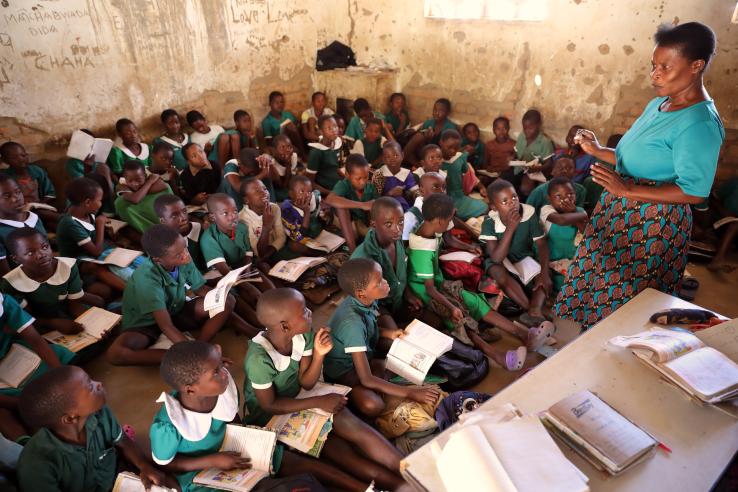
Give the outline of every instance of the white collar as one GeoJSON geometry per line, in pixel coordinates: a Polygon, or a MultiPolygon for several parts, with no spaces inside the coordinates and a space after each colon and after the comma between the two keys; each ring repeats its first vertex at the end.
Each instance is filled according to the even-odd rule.
{"type": "Polygon", "coordinates": [[[185,133],[183,133],[184,137],[183,141],[179,142],[164,135],[163,134],[159,139],[177,148],[181,148],[189,142],[189,135],[185,133]]]}
{"type": "Polygon", "coordinates": [[[189,441],[201,441],[210,431],[213,419],[225,422],[231,422],[238,413],[238,392],[232,376],[228,372],[228,386],[226,391],[218,397],[217,403],[211,412],[207,413],[196,412],[183,407],[176,397],[164,392],[160,396],[155,402],[164,404],[169,418],[174,426],[183,438],[189,441]]]}
{"type": "MultiPolygon", "coordinates": [[[[315,148],[321,150],[331,150],[330,148],[325,145],[319,142],[314,142],[309,144],[310,147],[315,148]]],[[[336,138],[333,143],[333,150],[336,150],[341,148],[343,144],[341,138],[342,137],[336,137],[336,138]]],[[[322,136],[321,139],[322,141],[322,136]]]]}
{"type": "Polygon", "coordinates": [[[189,234],[187,236],[188,240],[191,240],[195,242],[199,242],[200,235],[202,230],[202,224],[198,222],[190,222],[191,226],[191,230],[189,234]]]}
{"type": "Polygon", "coordinates": [[[27,293],[36,291],[42,284],[57,285],[61,285],[67,282],[71,274],[72,269],[76,263],[76,259],[64,257],[57,257],[58,260],[56,270],[46,281],[39,282],[27,276],[20,266],[12,270],[3,277],[12,287],[21,292],[27,293]]]}
{"type": "Polygon", "coordinates": [[[87,222],[80,219],[74,216],[71,216],[73,220],[77,221],[80,224],[87,230],[90,231],[94,231],[95,229],[94,220],[95,222],[95,217],[96,216],[92,215],[90,216],[92,219],[92,223],[87,222]]]}
{"type": "MultiPolygon", "coordinates": [[[[422,167],[418,167],[414,172],[418,178],[422,177],[426,173],[422,167]]],[[[440,169],[436,172],[439,174],[443,177],[446,178],[447,174],[446,171],[440,169]]]]}
{"type": "Polygon", "coordinates": [[[30,227],[34,229],[38,221],[38,216],[34,213],[29,211],[27,219],[24,221],[17,221],[6,219],[0,219],[0,223],[8,225],[17,228],[21,228],[25,226],[30,227]]]}
{"type": "MultiPolygon", "coordinates": [[[[489,210],[488,216],[493,220],[494,224],[494,232],[501,233],[505,231],[506,227],[502,221],[499,212],[495,210],[489,210]]],[[[530,219],[535,213],[535,208],[532,206],[521,202],[522,212],[521,223],[526,221],[530,219]]]]}
{"type": "Polygon", "coordinates": [[[398,179],[403,182],[405,181],[410,173],[410,170],[406,168],[400,168],[397,174],[393,174],[389,169],[387,165],[383,165],[380,169],[380,171],[384,177],[394,177],[398,179]]]}
{"type": "Polygon", "coordinates": [[[0,315],[1,317],[4,313],[4,297],[2,293],[0,293],[0,315]]]}
{"type": "Polygon", "coordinates": [[[141,147],[141,153],[137,156],[132,153],[122,142],[116,142],[115,146],[121,150],[125,154],[132,159],[139,160],[146,160],[149,156],[149,149],[148,145],[142,142],[138,142],[141,147]]]}
{"type": "Polygon", "coordinates": [[[444,162],[447,163],[452,163],[456,161],[457,159],[463,155],[463,152],[458,152],[450,159],[444,159],[444,162]]]}
{"type": "Polygon", "coordinates": [[[409,237],[409,249],[423,250],[432,251],[438,251],[438,237],[432,238],[426,238],[418,235],[412,232],[409,237]]]}
{"type": "Polygon", "coordinates": [[[299,335],[295,335],[292,339],[292,352],[290,357],[282,354],[276,350],[268,339],[264,335],[264,331],[262,331],[253,338],[252,341],[260,345],[267,353],[272,360],[276,369],[281,372],[288,368],[291,360],[300,361],[304,352],[306,342],[303,336],[299,335]]]}

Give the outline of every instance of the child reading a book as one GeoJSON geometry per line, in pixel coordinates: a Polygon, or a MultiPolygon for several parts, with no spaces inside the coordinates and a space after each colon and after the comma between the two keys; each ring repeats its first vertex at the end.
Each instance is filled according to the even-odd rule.
{"type": "Polygon", "coordinates": [[[393,93],[389,98],[389,111],[385,115],[385,120],[392,130],[392,133],[396,136],[410,127],[410,117],[406,107],[407,103],[405,95],[402,93],[393,93]]]}
{"type": "Polygon", "coordinates": [[[382,161],[382,149],[387,140],[382,135],[383,121],[376,118],[370,118],[366,124],[363,137],[355,141],[352,151],[354,153],[363,155],[374,168],[379,167],[382,161]]]}
{"type": "Polygon", "coordinates": [[[311,97],[311,107],[302,112],[301,119],[301,124],[302,134],[305,142],[309,143],[318,141],[320,136],[320,131],[318,125],[318,119],[324,115],[333,115],[334,111],[326,106],[326,95],[322,92],[318,91],[313,93],[311,97]]]}
{"type": "Polygon", "coordinates": [[[219,163],[209,160],[205,152],[199,144],[192,142],[184,146],[183,152],[188,164],[187,168],[180,174],[180,178],[182,186],[183,198],[186,203],[192,205],[203,205],[211,194],[215,193],[219,189],[222,178],[219,163]]]}
{"type": "Polygon", "coordinates": [[[112,490],[119,466],[133,465],[137,469],[143,485],[148,488],[154,485],[173,487],[177,481],[157,469],[135,442],[128,437],[106,403],[105,389],[100,382],[92,380],[83,369],[73,366],[65,366],[50,371],[27,385],[21,396],[19,407],[24,419],[31,428],[38,430],[25,446],[18,463],[18,479],[22,490],[80,492],[112,490]],[[119,461],[118,452],[123,459],[119,461]]]}
{"type": "Polygon", "coordinates": [[[26,211],[24,197],[22,191],[13,178],[7,175],[0,173],[0,273],[4,274],[10,271],[12,260],[9,260],[6,239],[11,232],[17,229],[27,227],[33,228],[45,235],[46,231],[42,222],[38,216],[32,211],[26,211]]]}
{"type": "Polygon", "coordinates": [[[254,329],[233,312],[235,297],[228,295],[223,312],[211,317],[204,308],[204,297],[210,289],[190,258],[186,241],[177,230],[158,223],[146,231],[142,238],[142,244],[147,257],[144,263],[136,271],[127,284],[123,295],[122,322],[122,331],[109,348],[106,356],[113,365],[158,365],[166,350],[150,348],[162,334],[175,343],[186,339],[182,331],[200,328],[199,340],[210,341],[228,320],[239,332],[252,333],[254,329]],[[195,295],[194,300],[186,295],[189,290],[195,295]]]}
{"type": "Polygon", "coordinates": [[[247,226],[251,251],[254,251],[259,259],[272,264],[284,257],[283,251],[286,241],[286,236],[282,225],[281,210],[278,204],[269,202],[269,192],[262,182],[255,178],[249,178],[242,183],[241,188],[244,206],[239,213],[239,221],[247,226]]]}
{"type": "Polygon", "coordinates": [[[140,162],[131,160],[125,162],[123,166],[122,178],[117,188],[118,197],[115,201],[115,209],[118,216],[141,234],[150,227],[158,222],[158,218],[153,208],[153,203],[157,197],[163,194],[171,194],[172,190],[162,179],[160,175],[153,173],[146,175],[146,170],[140,162]]]}
{"type": "Polygon", "coordinates": [[[336,117],[329,115],[323,115],[317,120],[321,135],[319,142],[309,143],[310,151],[307,166],[307,174],[313,182],[314,188],[324,195],[329,194],[333,188],[343,177],[339,170],[343,141],[340,137],[336,117]]]}
{"type": "Polygon", "coordinates": [[[353,102],[353,107],[355,114],[350,120],[345,130],[345,136],[350,138],[354,141],[357,141],[365,137],[365,129],[368,123],[372,119],[379,119],[382,123],[382,130],[386,131],[384,124],[384,115],[377,111],[373,111],[371,106],[365,98],[358,98],[353,102]]]}
{"type": "Polygon", "coordinates": [[[253,126],[253,120],[250,114],[243,109],[239,109],[234,112],[233,117],[235,125],[235,129],[230,129],[225,132],[229,136],[230,142],[230,148],[229,157],[234,158],[239,156],[241,149],[246,148],[258,148],[258,144],[253,126]]]}
{"type": "MultiPolygon", "coordinates": [[[[584,206],[587,195],[586,189],[581,185],[572,181],[575,175],[575,167],[574,160],[567,156],[561,156],[554,161],[551,173],[552,178],[561,177],[571,181],[575,191],[576,197],[576,206],[580,207],[584,206]]],[[[548,198],[549,194],[549,182],[541,184],[531,191],[526,201],[526,204],[533,206],[538,214],[540,214],[542,207],[550,203],[548,198]]]]}
{"type": "MultiPolygon", "coordinates": [[[[490,173],[495,173],[506,179],[511,178],[511,172],[509,162],[515,159],[515,149],[516,141],[509,136],[510,122],[508,118],[504,116],[499,116],[493,120],[493,128],[494,138],[486,142],[485,147],[485,170],[490,173]]],[[[479,178],[485,185],[489,185],[493,178],[480,174],[479,178]]]]}
{"type": "Polygon", "coordinates": [[[374,481],[384,489],[395,490],[404,483],[398,472],[402,455],[377,431],[345,408],[347,397],[337,393],[298,399],[300,389],[311,390],[318,382],[325,358],[333,347],[331,334],[326,327],[319,328],[315,334],[311,331],[312,313],[306,306],[304,296],[294,289],[280,288],[265,293],[257,305],[257,316],[266,329],[250,341],[244,365],[246,377],[244,384],[244,423],[264,426],[273,415],[282,415],[317,408],[333,414],[333,427],[321,454],[321,458],[326,458],[352,477],[328,465],[322,465],[333,473],[328,477],[317,477],[327,485],[341,486],[357,477],[366,482],[374,481]]]}
{"type": "Polygon", "coordinates": [[[194,130],[190,137],[190,142],[199,145],[204,151],[208,160],[216,162],[220,165],[227,160],[228,153],[230,152],[230,138],[226,135],[223,127],[219,125],[210,125],[204,115],[198,111],[192,110],[185,115],[189,126],[194,130]]]}
{"type": "MultiPolygon", "coordinates": [[[[483,201],[471,198],[465,194],[462,180],[468,169],[467,154],[459,151],[461,143],[461,137],[457,130],[452,129],[443,131],[440,137],[440,146],[444,161],[440,168],[447,173],[446,182],[448,195],[452,197],[458,217],[464,221],[470,218],[480,216],[486,213],[488,209],[487,204],[483,201]]],[[[477,188],[482,197],[486,197],[486,190],[482,184],[478,183],[477,188]]]]}
{"type": "Polygon", "coordinates": [[[232,159],[226,163],[224,170],[224,175],[218,192],[224,193],[231,197],[236,204],[238,211],[243,207],[242,193],[240,192],[242,183],[249,178],[253,178],[260,179],[269,191],[271,200],[275,200],[276,193],[273,182],[281,179],[276,167],[274,158],[267,154],[261,154],[257,149],[251,148],[243,148],[237,159],[232,159]]]}
{"type": "Polygon", "coordinates": [[[107,163],[111,171],[119,176],[122,172],[124,162],[131,160],[139,160],[146,168],[150,163],[150,148],[146,143],[142,143],[137,126],[130,120],[126,118],[122,118],[117,121],[115,125],[116,133],[119,139],[112,148],[108,157],[107,163]]]}
{"type": "Polygon", "coordinates": [[[381,191],[382,195],[393,197],[402,207],[404,211],[410,208],[408,199],[412,200],[418,189],[414,175],[407,168],[403,168],[402,165],[404,155],[400,146],[396,141],[390,141],[385,143],[382,149],[382,162],[385,164],[374,174],[373,179],[376,188],[381,191]]]}
{"type": "MultiPolygon", "coordinates": [[[[410,234],[408,253],[408,285],[415,295],[420,298],[425,306],[429,306],[443,318],[448,329],[452,328],[454,323],[459,323],[465,316],[465,310],[473,320],[482,320],[528,342],[528,348],[537,349],[546,339],[536,331],[523,329],[492,309],[483,295],[462,289],[458,294],[458,298],[453,303],[443,289],[444,277],[440,269],[438,258],[441,246],[441,234],[447,230],[455,212],[452,199],[447,195],[435,194],[426,198],[423,207],[423,222],[416,232],[410,234]]],[[[522,369],[527,353],[525,345],[505,353],[495,349],[484,341],[477,332],[463,328],[464,332],[474,345],[500,365],[511,371],[522,369]]]]}
{"type": "Polygon", "coordinates": [[[189,135],[182,130],[181,118],[175,109],[167,109],[162,112],[160,117],[164,130],[164,134],[154,139],[154,144],[160,142],[164,142],[171,145],[174,153],[173,158],[173,162],[176,169],[180,171],[186,168],[187,162],[183,155],[182,148],[190,142],[189,135]]]}
{"type": "Polygon", "coordinates": [[[325,253],[306,246],[307,241],[315,238],[322,232],[324,223],[321,217],[321,196],[319,191],[313,190],[312,181],[305,175],[296,175],[291,178],[288,191],[288,198],[280,204],[281,212],[281,218],[287,241],[287,246],[292,252],[302,256],[319,256],[325,253]]]}
{"type": "Polygon", "coordinates": [[[27,208],[36,212],[48,229],[55,231],[60,215],[52,205],[56,198],[56,194],[53,184],[49,178],[47,172],[41,167],[29,163],[29,157],[24,147],[18,143],[10,141],[0,145],[0,158],[7,167],[0,168],[0,172],[9,176],[14,179],[22,191],[27,208]]]}
{"type": "MultiPolygon", "coordinates": [[[[72,157],[68,157],[65,166],[68,178],[74,178],[84,176],[89,174],[95,172],[100,165],[105,165],[104,162],[100,162],[96,161],[97,156],[91,153],[83,159],[80,159],[72,157]]],[[[96,136],[89,129],[81,128],[79,131],[84,133],[93,138],[96,136]]]]}
{"type": "Polygon", "coordinates": [[[546,298],[551,293],[552,283],[548,269],[540,266],[549,264],[550,256],[545,234],[534,208],[529,205],[520,203],[515,189],[510,182],[498,179],[489,186],[488,193],[491,209],[483,224],[479,238],[484,245],[487,258],[484,267],[488,275],[493,278],[502,291],[513,301],[526,311],[519,320],[527,326],[540,327],[545,320],[541,310],[546,298]],[[511,274],[508,270],[511,266],[516,273],[511,274]],[[541,270],[536,275],[535,270],[541,270]],[[536,257],[538,262],[536,269],[536,257]]]}
{"type": "Polygon", "coordinates": [[[480,139],[480,130],[477,124],[472,122],[468,122],[462,128],[462,138],[461,147],[463,152],[467,153],[468,157],[468,161],[474,169],[482,169],[484,166],[484,145],[480,139]]]}
{"type": "Polygon", "coordinates": [[[380,338],[399,337],[402,332],[396,328],[389,330],[380,329],[377,322],[378,300],[388,297],[390,289],[379,264],[367,258],[354,258],[346,262],[338,272],[338,283],[347,296],[329,319],[333,347],[325,357],[323,370],[326,381],[339,383],[353,388],[348,398],[362,415],[372,418],[379,416],[385,409],[383,394],[401,397],[422,403],[434,403],[439,397],[438,389],[431,387],[417,387],[399,386],[385,380],[383,360],[373,358],[380,338]]]}
{"type": "Polygon", "coordinates": [[[346,160],[346,178],[336,183],[333,189],[324,202],[329,205],[335,210],[342,234],[350,251],[356,248],[357,240],[364,237],[368,229],[368,217],[367,212],[371,210],[372,201],[379,197],[376,188],[369,180],[369,164],[365,158],[358,154],[351,154],[346,160]]]}
{"type": "Polygon", "coordinates": [[[200,239],[203,229],[201,222],[190,221],[186,206],[180,197],[169,194],[165,194],[156,198],[153,205],[156,213],[159,219],[160,223],[178,230],[187,242],[187,248],[193,263],[202,274],[207,270],[201,248],[200,243],[200,239]]]}

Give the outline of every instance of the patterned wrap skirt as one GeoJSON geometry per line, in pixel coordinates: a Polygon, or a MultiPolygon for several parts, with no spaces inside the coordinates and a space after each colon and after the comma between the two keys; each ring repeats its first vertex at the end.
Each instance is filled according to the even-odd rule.
{"type": "MultiPolygon", "coordinates": [[[[692,224],[691,210],[688,204],[662,204],[631,200],[603,191],[571,265],[568,270],[564,284],[558,295],[555,310],[558,316],[576,321],[586,330],[616,310],[646,288],[654,288],[665,293],[676,295],[687,263],[688,242],[692,224]]],[[[635,179],[638,184],[656,184],[651,181],[635,179]]]]}

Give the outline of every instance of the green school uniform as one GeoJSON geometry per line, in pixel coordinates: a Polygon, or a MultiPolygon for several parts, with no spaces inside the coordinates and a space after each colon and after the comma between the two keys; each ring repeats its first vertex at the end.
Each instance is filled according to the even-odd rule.
{"type": "Polygon", "coordinates": [[[151,161],[150,150],[151,150],[147,143],[140,142],[141,151],[138,156],[135,155],[126,147],[122,143],[114,145],[111,150],[107,160],[108,165],[113,173],[117,174],[121,174],[123,170],[123,166],[126,161],[132,160],[137,161],[144,165],[144,167],[148,168],[151,161]]]}
{"type": "Polygon", "coordinates": [[[228,234],[221,232],[214,223],[201,234],[200,244],[207,269],[221,262],[225,262],[230,268],[235,268],[243,264],[246,254],[251,251],[250,243],[247,226],[239,221],[236,227],[233,240],[228,234]]]}
{"type": "Polygon", "coordinates": [[[13,178],[17,183],[25,197],[37,195],[39,200],[43,200],[46,198],[56,198],[56,194],[55,189],[46,171],[42,168],[36,165],[31,164],[26,167],[28,178],[20,178],[16,169],[12,167],[7,167],[0,169],[2,173],[13,178]]]}
{"type": "Polygon", "coordinates": [[[152,226],[160,223],[159,218],[154,209],[154,202],[159,196],[172,194],[171,188],[166,184],[166,189],[154,194],[148,194],[139,202],[135,204],[126,200],[123,196],[119,196],[115,201],[115,206],[116,214],[124,221],[139,232],[142,233],[152,226]]]}
{"type": "Polygon", "coordinates": [[[190,138],[188,134],[184,133],[183,132],[184,138],[181,143],[164,135],[154,138],[154,144],[160,142],[164,142],[170,145],[173,150],[173,163],[177,170],[180,171],[184,170],[188,165],[183,153],[182,148],[190,142],[190,138]]]}
{"type": "Polygon", "coordinates": [[[528,145],[524,132],[520,134],[516,142],[515,147],[516,154],[518,159],[526,161],[530,161],[537,157],[546,157],[554,152],[554,147],[552,141],[541,133],[540,131],[535,140],[528,145]]]}
{"type": "Polygon", "coordinates": [[[6,219],[0,219],[0,259],[6,259],[8,255],[6,239],[11,232],[19,228],[30,227],[35,229],[45,236],[48,236],[42,222],[36,214],[29,211],[27,217],[23,222],[6,219]]]}
{"type": "Polygon", "coordinates": [[[443,160],[441,168],[446,174],[447,194],[453,199],[456,210],[456,215],[463,220],[480,216],[487,212],[488,206],[485,202],[466,196],[463,189],[463,175],[468,171],[469,166],[466,153],[459,152],[449,160],[443,160]]]}
{"type": "Polygon", "coordinates": [[[106,405],[101,410],[89,416],[85,424],[87,446],[81,446],[63,441],[46,428],[40,429],[26,444],[20,456],[17,468],[18,479],[22,490],[33,491],[106,492],[112,489],[117,473],[117,454],[115,446],[123,439],[122,428],[113,413],[106,405]]]}
{"type": "Polygon", "coordinates": [[[122,300],[122,329],[140,331],[155,339],[159,337],[160,331],[153,316],[153,312],[165,309],[173,316],[180,312],[186,303],[186,291],[195,291],[204,285],[205,281],[202,275],[193,262],[188,263],[179,267],[179,272],[176,279],[161,266],[152,262],[150,258],[146,258],[142,265],[137,268],[126,285],[122,300]]]}
{"type": "MultiPolygon", "coordinates": [[[[68,158],[65,167],[69,178],[72,179],[85,176],[84,167],[84,161],[74,158],[68,158]]],[[[90,172],[91,173],[95,171],[99,163],[95,162],[92,165],[90,172]]]]}
{"type": "Polygon", "coordinates": [[[298,124],[297,118],[289,111],[283,111],[279,118],[273,116],[271,112],[268,113],[261,123],[263,133],[265,138],[271,138],[281,133],[283,123],[289,120],[296,125],[298,124]]]}
{"type": "MultiPolygon", "coordinates": [[[[340,181],[333,187],[332,192],[341,197],[358,202],[368,202],[381,197],[372,183],[368,182],[365,186],[361,197],[359,197],[356,191],[348,180],[347,178],[340,181]]],[[[367,211],[354,208],[351,211],[351,216],[353,220],[359,220],[367,224],[369,217],[367,211]]]]}
{"type": "Polygon", "coordinates": [[[338,137],[331,148],[319,143],[310,143],[308,147],[311,147],[308,158],[307,169],[308,174],[315,175],[315,181],[321,186],[330,190],[343,178],[338,171],[339,167],[339,157],[343,143],[343,141],[338,137]]]}
{"type": "MultiPolygon", "coordinates": [[[[227,177],[230,175],[236,175],[241,182],[247,178],[243,175],[236,159],[230,159],[224,167],[223,176],[218,189],[218,192],[224,193],[230,196],[236,204],[237,210],[240,210],[244,205],[243,199],[240,190],[240,184],[238,189],[234,189],[227,177]]],[[[276,191],[273,183],[270,178],[260,179],[268,191],[270,196],[270,201],[276,201],[276,191]]]]}
{"type": "Polygon", "coordinates": [[[17,267],[4,276],[0,283],[0,290],[7,295],[14,297],[22,308],[26,309],[39,318],[57,318],[64,315],[66,311],[66,300],[81,299],[84,295],[80,274],[74,258],[57,257],[56,271],[45,281],[39,282],[28,277],[21,267],[17,267]]]}
{"type": "Polygon", "coordinates": [[[312,356],[313,348],[313,332],[294,336],[292,340],[292,350],[291,355],[284,355],[277,351],[266,337],[263,331],[248,342],[248,349],[244,364],[244,368],[246,376],[243,389],[245,401],[244,416],[244,424],[264,426],[272,416],[268,414],[260,407],[254,390],[261,390],[274,387],[275,397],[295,398],[301,389],[299,378],[299,365],[303,356],[307,357],[312,356]]]}
{"type": "Polygon", "coordinates": [[[89,221],[84,221],[70,215],[64,214],[57,225],[56,240],[58,249],[61,256],[76,258],[80,256],[89,256],[81,248],[81,246],[94,240],[95,236],[95,216],[91,215],[89,221]]]}
{"type": "MultiPolygon", "coordinates": [[[[468,155],[468,160],[472,165],[475,169],[485,169],[485,145],[479,140],[472,146],[474,150],[468,155]]],[[[461,148],[471,144],[466,138],[462,138],[461,148]]]]}
{"type": "Polygon", "coordinates": [[[376,301],[367,307],[355,298],[349,295],[342,302],[328,321],[333,342],[333,349],[325,356],[323,371],[326,381],[334,381],[354,369],[352,354],[356,352],[365,352],[367,359],[371,360],[379,337],[379,333],[377,325],[378,305],[376,301]]]}
{"type": "Polygon", "coordinates": [[[410,126],[410,119],[409,114],[407,110],[403,110],[402,112],[405,116],[405,123],[401,128],[400,123],[400,118],[391,111],[384,115],[386,122],[391,126],[392,132],[396,135],[406,129],[410,126]]]}
{"type": "MultiPolygon", "coordinates": [[[[435,286],[439,287],[444,280],[439,264],[438,256],[442,240],[441,235],[434,238],[425,238],[412,233],[409,240],[408,255],[408,286],[423,302],[425,306],[429,305],[431,299],[424,284],[427,279],[433,279],[435,286]]],[[[471,316],[476,320],[483,318],[491,308],[482,294],[474,293],[462,289],[461,297],[471,316]]],[[[448,328],[452,328],[450,321],[444,319],[444,323],[448,328]]]]}
{"type": "MultiPolygon", "coordinates": [[[[548,193],[549,182],[545,182],[533,189],[525,203],[532,206],[533,206],[537,214],[540,214],[541,208],[545,205],[550,204],[548,193]]],[[[578,183],[572,183],[575,190],[575,202],[577,207],[583,207],[587,197],[587,191],[584,186],[578,183]]]]}
{"type": "MultiPolygon", "coordinates": [[[[535,242],[545,236],[544,232],[534,208],[530,205],[526,204],[521,204],[521,221],[515,230],[509,249],[507,257],[513,264],[522,260],[526,257],[536,258],[535,247],[535,242]]],[[[506,228],[502,221],[498,212],[492,210],[484,220],[479,238],[480,242],[501,240],[505,232],[506,228]]],[[[487,258],[484,266],[485,272],[492,264],[491,259],[487,258]]]]}
{"type": "Polygon", "coordinates": [[[370,228],[362,244],[358,246],[351,256],[351,258],[368,258],[377,262],[382,268],[383,276],[390,286],[390,293],[387,298],[379,300],[379,305],[391,312],[397,311],[403,304],[403,296],[407,283],[407,259],[404,245],[401,239],[395,242],[395,264],[393,265],[386,250],[378,245],[375,228],[370,228]]]}
{"type": "MultiPolygon", "coordinates": [[[[566,259],[573,259],[577,249],[575,243],[575,239],[578,231],[577,227],[569,225],[561,225],[555,224],[547,220],[551,214],[557,213],[553,206],[549,205],[544,205],[541,210],[540,217],[541,223],[546,234],[550,257],[551,261],[566,259]]],[[[554,288],[557,292],[562,287],[564,280],[564,276],[554,271],[553,280],[554,288]]],[[[577,207],[576,212],[584,212],[583,208],[577,207]]]]}
{"type": "Polygon", "coordinates": [[[367,161],[371,164],[379,157],[382,155],[382,148],[387,139],[381,136],[373,142],[366,141],[366,138],[362,138],[355,143],[352,153],[359,153],[364,155],[367,161]]]}
{"type": "Polygon", "coordinates": [[[190,222],[191,226],[190,233],[186,236],[187,242],[187,247],[193,263],[200,272],[205,272],[207,269],[200,244],[200,239],[203,231],[201,222],[190,222]]]}
{"type": "MultiPolygon", "coordinates": [[[[354,115],[349,121],[345,131],[345,136],[349,137],[354,140],[358,140],[364,138],[364,131],[366,124],[358,115],[354,115]]],[[[382,120],[386,119],[383,114],[377,111],[373,112],[375,118],[382,120]]]]}
{"type": "Polygon", "coordinates": [[[240,148],[250,147],[251,148],[258,148],[258,144],[256,138],[251,136],[242,134],[236,129],[229,129],[224,132],[228,135],[239,135],[240,148]]]}
{"type": "MultiPolygon", "coordinates": [[[[451,129],[458,130],[458,124],[448,118],[444,120],[439,136],[443,131],[451,129]]],[[[436,123],[435,119],[432,118],[425,120],[421,126],[421,130],[431,128],[435,129],[436,123]]]]}

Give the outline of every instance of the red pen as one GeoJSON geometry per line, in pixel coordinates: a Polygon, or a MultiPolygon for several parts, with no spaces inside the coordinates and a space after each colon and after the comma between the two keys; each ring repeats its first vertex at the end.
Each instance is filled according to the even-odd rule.
{"type": "Polygon", "coordinates": [[[664,451],[668,454],[672,454],[672,450],[663,443],[662,442],[658,442],[658,447],[664,451]]]}

